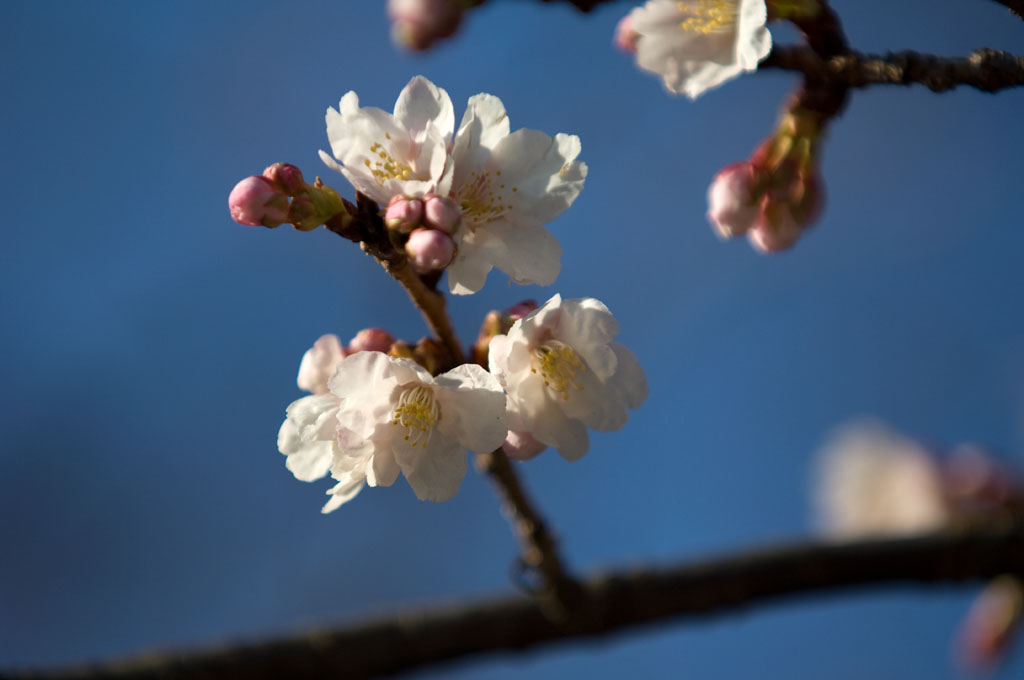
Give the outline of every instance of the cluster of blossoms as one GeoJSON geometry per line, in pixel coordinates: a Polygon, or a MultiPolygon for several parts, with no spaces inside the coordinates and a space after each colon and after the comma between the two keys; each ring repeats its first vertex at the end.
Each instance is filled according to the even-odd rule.
{"type": "Polygon", "coordinates": [[[498,98],[485,93],[471,97],[457,132],[452,104],[447,92],[418,75],[401,91],[392,114],[373,107],[360,107],[356,92],[347,92],[336,109],[328,109],[326,120],[332,155],[320,152],[325,163],[343,174],[359,192],[388,207],[385,220],[420,271],[447,269],[449,290],[457,295],[480,291],[490,270],[496,266],[519,284],[550,285],[559,274],[561,248],[545,226],[570,206],[581,191],[586,176],[587,166],[576,159],[581,149],[579,137],[559,133],[553,138],[535,130],[521,129],[511,133],[506,109],[498,98]]]}
{"type": "Polygon", "coordinates": [[[512,458],[529,459],[550,445],[568,460],[576,460],[588,450],[587,427],[600,431],[619,430],[628,419],[627,408],[637,408],[647,396],[646,378],[632,353],[614,340],[619,328],[605,305],[593,299],[562,300],[557,294],[537,310],[523,304],[507,312],[503,318],[518,317],[504,333],[488,338],[489,371],[476,364],[464,364],[435,377],[415,361],[397,355],[392,337],[379,329],[364,330],[344,349],[335,335],[325,335],[302,357],[297,384],[312,393],[292,403],[279,433],[279,450],[287,456],[287,466],[299,480],[311,481],[329,474],[337,481],[323,510],[328,513],[355,496],[365,486],[391,486],[401,472],[420,500],[445,501],[454,496],[466,471],[465,449],[481,454],[502,447],[512,458]]]}

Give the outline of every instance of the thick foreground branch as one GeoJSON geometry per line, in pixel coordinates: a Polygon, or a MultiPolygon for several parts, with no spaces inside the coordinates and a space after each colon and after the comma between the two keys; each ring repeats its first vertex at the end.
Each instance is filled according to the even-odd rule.
{"type": "Polygon", "coordinates": [[[1024,574],[1024,530],[1017,527],[998,530],[946,533],[910,539],[870,541],[847,544],[806,544],[737,554],[685,565],[615,572],[580,583],[587,614],[565,627],[551,622],[534,599],[519,597],[484,599],[458,606],[438,607],[271,642],[196,652],[149,656],[116,664],[54,672],[24,672],[7,676],[17,678],[173,678],[222,679],[362,677],[405,670],[485,652],[521,650],[559,641],[583,640],[657,622],[731,611],[783,597],[886,584],[924,584],[984,580],[1006,573],[1024,574]]]}
{"type": "Polygon", "coordinates": [[[853,52],[839,55],[826,60],[807,47],[790,47],[776,46],[760,67],[799,71],[810,79],[858,88],[873,85],[905,85],[920,84],[936,92],[943,92],[959,86],[969,86],[989,93],[1024,85],[1024,57],[1002,51],[982,48],[974,51],[967,58],[946,58],[909,51],[891,53],[881,56],[860,54],[853,52]]]}

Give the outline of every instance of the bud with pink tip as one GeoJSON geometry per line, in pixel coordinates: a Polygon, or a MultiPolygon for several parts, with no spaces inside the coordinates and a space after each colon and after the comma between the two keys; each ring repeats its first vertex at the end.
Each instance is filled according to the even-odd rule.
{"type": "Polygon", "coordinates": [[[409,233],[422,222],[424,214],[424,201],[417,198],[412,198],[402,195],[396,195],[389,201],[384,218],[385,223],[388,228],[403,233],[409,233]]]}
{"type": "Polygon", "coordinates": [[[438,230],[450,235],[455,231],[461,221],[461,210],[454,200],[449,198],[432,194],[428,194],[423,201],[424,218],[425,226],[438,230]]]}
{"type": "Polygon", "coordinates": [[[466,4],[466,0],[388,0],[388,13],[392,21],[392,37],[395,43],[414,50],[426,50],[439,40],[451,36],[459,26],[466,4]]]}
{"type": "Polygon", "coordinates": [[[359,331],[353,339],[349,342],[348,349],[349,353],[353,353],[361,351],[375,351],[387,353],[395,341],[392,335],[385,330],[380,328],[368,328],[359,331]]]}
{"type": "Polygon", "coordinates": [[[616,27],[613,42],[617,47],[628,53],[635,53],[640,35],[634,28],[631,14],[628,14],[619,21],[616,27]]]}
{"type": "Polygon", "coordinates": [[[278,192],[267,179],[257,176],[251,176],[242,180],[234,187],[229,196],[229,209],[233,220],[241,224],[251,226],[277,227],[288,219],[288,197],[278,192]]]}
{"type": "Polygon", "coordinates": [[[418,228],[411,233],[405,247],[405,251],[409,258],[414,269],[420,273],[442,270],[448,266],[454,258],[455,250],[455,244],[451,237],[439,230],[422,228],[418,228]]]}
{"type": "Polygon", "coordinates": [[[755,248],[765,253],[775,253],[792,247],[807,229],[811,227],[820,215],[824,200],[823,184],[815,171],[808,175],[798,174],[789,186],[768,191],[762,199],[759,213],[748,233],[749,240],[755,248]]]}
{"type": "Polygon", "coordinates": [[[958,650],[961,663],[970,669],[978,671],[994,669],[1003,660],[1021,624],[1024,613],[1024,586],[1018,576],[1004,575],[993,580],[975,600],[959,632],[958,639],[958,650]]]}
{"type": "Polygon", "coordinates": [[[291,164],[283,163],[275,163],[264,170],[263,175],[277,190],[289,196],[295,196],[306,190],[307,186],[303,176],[299,168],[291,164]]]}
{"type": "Polygon", "coordinates": [[[536,301],[532,299],[526,299],[506,309],[503,315],[503,322],[507,322],[508,327],[503,329],[501,333],[507,333],[509,329],[514,322],[523,318],[532,312],[537,309],[538,305],[536,301]]]}
{"type": "Polygon", "coordinates": [[[521,431],[509,431],[502,446],[504,453],[510,458],[521,461],[529,460],[535,457],[545,450],[546,445],[536,440],[529,432],[521,431]]]}
{"type": "Polygon", "coordinates": [[[731,238],[748,233],[759,213],[758,201],[754,191],[756,178],[754,166],[748,162],[735,162],[719,171],[708,190],[708,219],[722,238],[731,238]]]}

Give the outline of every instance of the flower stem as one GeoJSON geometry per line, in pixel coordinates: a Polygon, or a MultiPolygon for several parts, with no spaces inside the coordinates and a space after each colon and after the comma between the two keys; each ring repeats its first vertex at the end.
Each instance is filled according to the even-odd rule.
{"type": "Polygon", "coordinates": [[[378,259],[383,268],[405,289],[413,303],[421,313],[430,329],[441,341],[450,354],[453,366],[465,363],[465,355],[453,328],[446,310],[445,299],[442,294],[429,289],[409,264],[408,259],[403,256],[393,259],[378,259]]]}

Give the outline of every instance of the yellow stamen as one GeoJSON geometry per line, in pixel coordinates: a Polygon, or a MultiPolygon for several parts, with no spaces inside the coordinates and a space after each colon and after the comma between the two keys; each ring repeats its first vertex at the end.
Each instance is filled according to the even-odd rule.
{"type": "Polygon", "coordinates": [[[680,25],[683,31],[706,35],[713,33],[731,31],[736,26],[737,9],[735,0],[691,0],[687,2],[680,1],[676,3],[679,10],[689,15],[680,25]]]}
{"type": "Polygon", "coordinates": [[[577,381],[578,377],[587,370],[586,366],[571,347],[558,341],[550,341],[532,350],[531,372],[540,375],[544,381],[544,385],[561,397],[563,401],[569,399],[569,388],[573,387],[577,390],[584,390],[583,384],[577,381]]]}
{"type": "MultiPolygon", "coordinates": [[[[396,160],[382,144],[376,142],[368,148],[370,153],[378,156],[379,160],[364,159],[364,163],[370,170],[378,185],[383,185],[385,181],[392,179],[408,180],[413,177],[413,168],[408,164],[396,160]]],[[[386,137],[390,140],[390,135],[386,133],[386,137]]]]}
{"type": "Polygon", "coordinates": [[[406,433],[403,437],[413,448],[418,444],[425,448],[430,440],[434,427],[441,417],[440,409],[434,398],[432,390],[422,385],[417,385],[402,392],[393,411],[391,424],[406,429],[406,433]]]}

